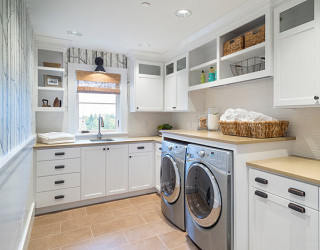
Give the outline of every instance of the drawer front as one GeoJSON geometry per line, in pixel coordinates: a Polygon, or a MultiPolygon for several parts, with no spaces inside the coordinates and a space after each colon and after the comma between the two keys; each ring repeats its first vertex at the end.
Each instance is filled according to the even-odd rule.
{"type": "Polygon", "coordinates": [[[136,143],[132,144],[129,144],[129,153],[137,153],[148,152],[152,151],[152,144],[154,143],[136,143]]]}
{"type": "Polygon", "coordinates": [[[313,185],[294,180],[284,177],[250,168],[249,171],[249,182],[250,186],[260,189],[279,196],[292,201],[317,210],[319,209],[319,200],[318,187],[313,185]]]}
{"type": "Polygon", "coordinates": [[[38,208],[57,205],[74,202],[79,201],[80,201],[80,187],[75,187],[77,188],[72,188],[57,190],[45,192],[37,193],[36,196],[36,207],[38,208]]]}
{"type": "Polygon", "coordinates": [[[37,177],[36,190],[38,192],[50,191],[54,190],[65,189],[63,188],[79,187],[80,185],[80,173],[72,173],[70,174],[58,175],[41,177],[37,177]]]}
{"type": "Polygon", "coordinates": [[[47,149],[37,150],[37,161],[41,161],[52,160],[62,159],[77,158],[81,156],[81,152],[80,148],[58,148],[56,149],[47,149]]]}
{"type": "Polygon", "coordinates": [[[159,155],[160,154],[161,156],[162,148],[162,144],[160,143],[156,143],[155,146],[155,153],[159,155]]]}
{"type": "Polygon", "coordinates": [[[37,162],[37,175],[38,177],[43,176],[49,176],[53,175],[62,174],[73,173],[80,172],[81,164],[81,160],[80,158],[77,158],[73,159],[69,159],[50,161],[45,161],[37,162]]]}

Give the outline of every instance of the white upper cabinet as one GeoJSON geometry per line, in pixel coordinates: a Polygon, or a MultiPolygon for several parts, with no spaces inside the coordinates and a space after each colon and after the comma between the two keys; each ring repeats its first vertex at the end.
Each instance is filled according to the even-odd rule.
{"type": "Polygon", "coordinates": [[[275,74],[274,79],[274,105],[280,107],[320,107],[319,103],[320,89],[320,22],[320,1],[314,0],[290,0],[274,9],[274,43],[275,47],[274,52],[274,70],[275,74]]]}
{"type": "Polygon", "coordinates": [[[129,61],[130,91],[130,112],[159,112],[163,111],[163,64],[158,62],[142,61],[133,59],[129,61]]]}
{"type": "Polygon", "coordinates": [[[120,144],[118,145],[107,145],[106,150],[106,195],[113,195],[128,192],[128,144],[120,144]]]}
{"type": "Polygon", "coordinates": [[[182,56],[178,57],[171,61],[166,64],[165,69],[165,96],[164,94],[165,111],[188,111],[188,64],[187,66],[188,61],[187,54],[182,56]]]}
{"type": "Polygon", "coordinates": [[[81,200],[96,198],[105,196],[105,185],[106,155],[105,151],[106,147],[105,146],[99,146],[95,147],[83,147],[82,150],[81,178],[81,200]]]}

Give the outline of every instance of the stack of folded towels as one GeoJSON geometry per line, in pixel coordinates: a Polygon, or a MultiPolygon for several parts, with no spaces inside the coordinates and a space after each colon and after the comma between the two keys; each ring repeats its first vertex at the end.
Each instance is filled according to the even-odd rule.
{"type": "Polygon", "coordinates": [[[51,132],[49,133],[39,133],[38,136],[40,139],[42,143],[49,144],[69,143],[75,142],[75,136],[72,134],[61,132],[51,132]]]}
{"type": "Polygon", "coordinates": [[[229,109],[225,111],[225,112],[220,118],[221,121],[228,121],[226,122],[233,121],[247,121],[251,122],[256,121],[277,121],[277,120],[269,116],[257,112],[249,111],[243,109],[237,108],[239,109],[229,109]]]}

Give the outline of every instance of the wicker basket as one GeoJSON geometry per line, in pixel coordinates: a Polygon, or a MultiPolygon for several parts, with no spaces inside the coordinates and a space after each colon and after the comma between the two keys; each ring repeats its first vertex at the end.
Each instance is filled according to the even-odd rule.
{"type": "Polygon", "coordinates": [[[261,43],[265,41],[265,25],[264,25],[246,33],[245,34],[245,48],[247,48],[257,44],[261,43]]]}
{"type": "Polygon", "coordinates": [[[61,64],[59,63],[55,63],[43,62],[43,66],[46,67],[61,68],[61,64]]]}
{"type": "Polygon", "coordinates": [[[283,137],[288,129],[289,121],[270,121],[252,122],[232,121],[234,122],[219,121],[220,126],[221,130],[224,135],[232,135],[245,137],[260,138],[260,139],[267,138],[283,137]]]}
{"type": "Polygon", "coordinates": [[[244,49],[244,36],[239,36],[231,40],[224,43],[224,56],[228,55],[241,50],[244,49]]]}

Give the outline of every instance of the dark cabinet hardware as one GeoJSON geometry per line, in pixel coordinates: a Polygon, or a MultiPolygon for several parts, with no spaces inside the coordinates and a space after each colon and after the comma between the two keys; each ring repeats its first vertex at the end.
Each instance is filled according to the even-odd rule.
{"type": "Polygon", "coordinates": [[[268,180],[258,177],[257,178],[256,176],[255,181],[262,184],[268,184],[268,180]]]}
{"type": "Polygon", "coordinates": [[[132,158],[132,156],[129,156],[129,158],[132,158]]]}
{"type": "Polygon", "coordinates": [[[314,96],[314,100],[319,100],[319,96],[314,96]]]}
{"type": "Polygon", "coordinates": [[[296,211],[300,213],[305,213],[305,208],[297,205],[293,203],[289,203],[288,206],[289,208],[296,211]]]}
{"type": "Polygon", "coordinates": [[[55,166],[55,169],[61,169],[65,168],[65,165],[59,165],[55,166]]]}
{"type": "Polygon", "coordinates": [[[62,184],[66,181],[62,180],[57,180],[59,181],[55,181],[55,184],[62,184]]]}
{"type": "Polygon", "coordinates": [[[64,195],[59,195],[55,196],[55,199],[63,199],[64,197],[64,195]]]}
{"type": "Polygon", "coordinates": [[[255,196],[256,195],[263,198],[268,198],[268,195],[266,193],[256,190],[255,192],[255,196]]]}
{"type": "Polygon", "coordinates": [[[109,148],[106,149],[109,150],[109,148]]]}
{"type": "Polygon", "coordinates": [[[58,156],[65,155],[65,152],[56,152],[55,155],[58,156]]]}
{"type": "Polygon", "coordinates": [[[146,147],[142,146],[138,146],[140,147],[137,147],[137,149],[144,149],[146,147]]]}
{"type": "Polygon", "coordinates": [[[176,107],[171,107],[174,109],[176,109],[176,107]]]}
{"type": "Polygon", "coordinates": [[[293,188],[289,188],[288,191],[290,193],[301,197],[305,197],[305,192],[304,191],[293,188]]]}
{"type": "Polygon", "coordinates": [[[106,148],[103,148],[103,150],[106,150],[106,148]]]}
{"type": "Polygon", "coordinates": [[[162,147],[160,147],[159,150],[162,150],[162,147]]]}
{"type": "Polygon", "coordinates": [[[137,111],[139,108],[140,107],[136,107],[137,111]]]}

